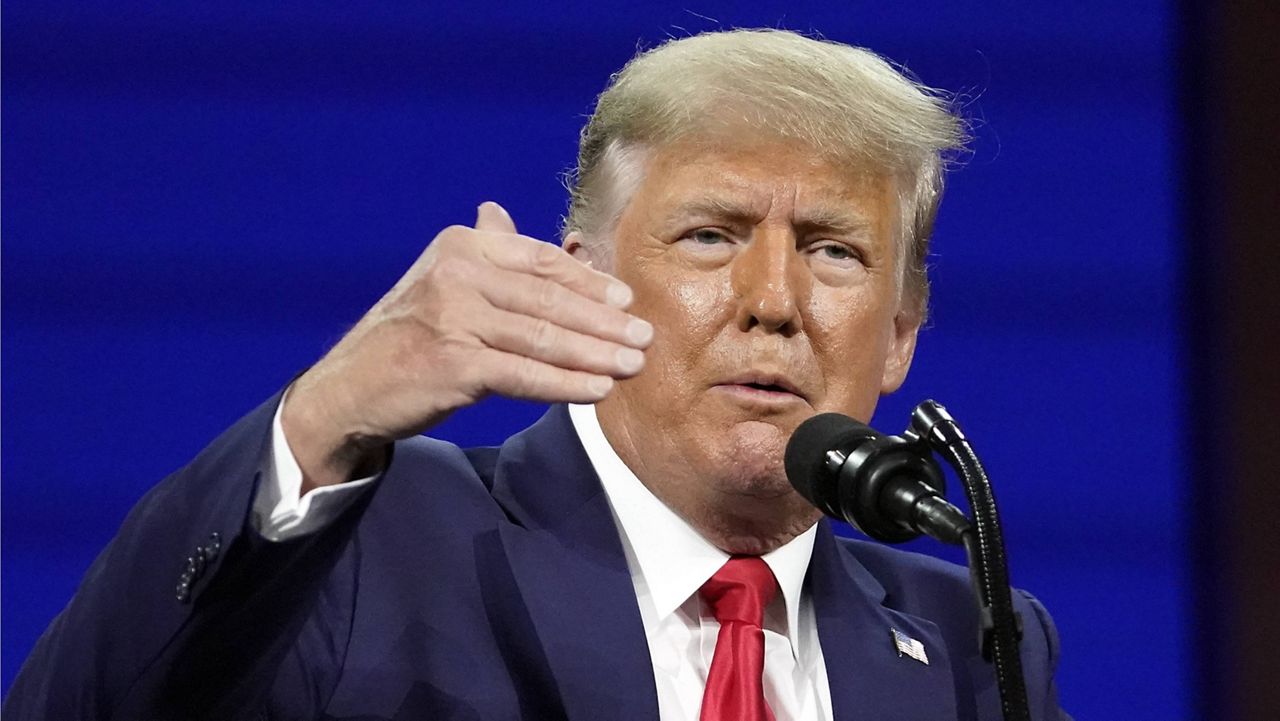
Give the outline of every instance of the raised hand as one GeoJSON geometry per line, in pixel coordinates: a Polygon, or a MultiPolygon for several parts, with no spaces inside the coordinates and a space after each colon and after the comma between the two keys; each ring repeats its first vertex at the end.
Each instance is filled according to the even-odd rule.
{"type": "Polygon", "coordinates": [[[633,294],[625,284],[580,262],[557,247],[519,234],[504,208],[490,201],[480,206],[475,227],[453,226],[441,231],[395,286],[315,365],[293,384],[281,415],[285,433],[305,476],[303,489],[347,481],[363,466],[377,464],[386,444],[421,432],[443,420],[448,414],[492,394],[545,402],[596,402],[608,394],[615,380],[639,373],[654,330],[648,322],[625,313],[633,294]]]}

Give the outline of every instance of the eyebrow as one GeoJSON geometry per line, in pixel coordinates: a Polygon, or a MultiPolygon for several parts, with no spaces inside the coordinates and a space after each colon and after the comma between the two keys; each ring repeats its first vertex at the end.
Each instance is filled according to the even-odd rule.
{"type": "Polygon", "coordinates": [[[806,210],[795,222],[796,228],[807,231],[830,231],[838,234],[849,235],[869,234],[872,229],[872,222],[862,214],[856,211],[822,206],[806,210]]]}
{"type": "Polygon", "coordinates": [[[687,220],[691,217],[708,216],[725,219],[734,222],[755,224],[763,218],[760,213],[743,204],[734,201],[715,198],[703,198],[682,203],[672,210],[667,217],[668,224],[676,224],[687,220]]]}
{"type": "MultiPolygon", "coordinates": [[[[851,235],[870,233],[872,222],[859,212],[848,209],[825,206],[817,206],[806,210],[793,222],[797,229],[804,231],[827,231],[851,235]]],[[[756,224],[762,219],[761,213],[740,202],[715,198],[703,198],[680,204],[667,217],[668,224],[675,224],[699,216],[722,218],[730,222],[756,224]]]]}

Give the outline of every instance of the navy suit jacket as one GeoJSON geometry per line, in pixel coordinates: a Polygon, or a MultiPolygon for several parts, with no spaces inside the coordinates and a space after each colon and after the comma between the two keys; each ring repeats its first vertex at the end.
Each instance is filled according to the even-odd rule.
{"type": "MultiPolygon", "coordinates": [[[[423,437],[397,443],[386,476],[328,528],[300,539],[274,544],[257,535],[248,517],[278,395],[234,425],[187,466],[147,493],[88,572],[76,595],[42,637],[10,691],[3,710],[7,721],[26,719],[616,719],[655,720],[658,713],[653,671],[625,557],[605,496],[563,407],[553,407],[540,421],[497,448],[467,450],[423,437]]],[[[965,569],[933,559],[838,537],[822,522],[805,585],[813,599],[836,719],[1001,719],[993,669],[978,656],[976,614],[965,569]],[[894,651],[890,628],[923,642],[928,665],[894,651]]],[[[1014,601],[1026,624],[1022,655],[1034,719],[1060,719],[1053,677],[1058,647],[1054,628],[1039,603],[1017,592],[1014,601]]]]}

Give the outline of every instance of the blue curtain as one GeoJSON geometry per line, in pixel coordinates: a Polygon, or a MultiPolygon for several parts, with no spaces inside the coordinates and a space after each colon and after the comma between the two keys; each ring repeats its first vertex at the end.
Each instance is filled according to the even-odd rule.
{"type": "MultiPolygon", "coordinates": [[[[934,315],[904,390],[883,402],[875,423],[897,433],[916,401],[936,397],[960,419],[990,467],[1004,513],[1014,582],[1037,593],[1055,615],[1063,637],[1062,701],[1078,718],[1181,719],[1192,709],[1187,551],[1177,533],[1188,500],[1187,457],[1174,444],[1186,423],[1178,278],[1185,239],[1177,228],[1180,138],[1175,108],[1174,3],[728,2],[675,2],[468,3],[453,7],[347,4],[262,7],[263,3],[7,3],[3,19],[3,687],[140,494],[323,352],[402,273],[440,227],[470,221],[480,200],[502,201],[526,234],[552,239],[566,201],[558,176],[574,161],[577,131],[606,79],[635,52],[671,36],[725,27],[784,26],[875,49],[909,68],[926,83],[953,90],[973,123],[974,151],[954,171],[936,235],[934,315]],[[1140,488],[1148,500],[1139,513],[1127,502],[1140,488]]],[[[464,443],[494,443],[541,414],[536,405],[496,401],[457,415],[436,435],[464,443]]]]}

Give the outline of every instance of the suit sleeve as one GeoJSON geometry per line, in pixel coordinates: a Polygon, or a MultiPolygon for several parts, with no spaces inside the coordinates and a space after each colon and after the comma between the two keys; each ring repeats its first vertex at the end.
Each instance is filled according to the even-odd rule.
{"type": "MultiPolygon", "coordinates": [[[[273,415],[281,397],[277,394],[221,435],[194,460],[150,491],[130,513],[115,538],[93,563],[72,600],[41,637],[12,686],[4,708],[5,719],[134,719],[253,718],[264,701],[278,668],[311,611],[320,589],[340,558],[376,485],[322,532],[283,542],[270,542],[254,532],[250,516],[273,415]]],[[[340,666],[341,658],[321,659],[317,666],[340,666]]],[[[338,636],[350,628],[334,628],[338,636]]]]}
{"type": "Polygon", "coordinates": [[[1056,675],[1060,652],[1060,644],[1057,629],[1049,613],[1040,601],[1030,594],[1020,590],[1015,590],[1015,594],[1020,594],[1030,605],[1036,622],[1034,626],[1028,624],[1025,633],[1039,633],[1047,651],[1047,669],[1044,674],[1043,688],[1034,690],[1028,689],[1030,699],[1043,698],[1043,706],[1042,710],[1031,709],[1034,718],[1041,718],[1053,721],[1072,721],[1071,717],[1060,707],[1056,685],[1056,675]]]}

